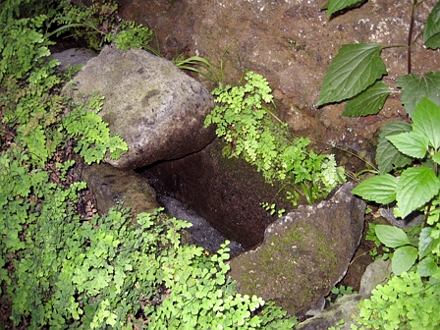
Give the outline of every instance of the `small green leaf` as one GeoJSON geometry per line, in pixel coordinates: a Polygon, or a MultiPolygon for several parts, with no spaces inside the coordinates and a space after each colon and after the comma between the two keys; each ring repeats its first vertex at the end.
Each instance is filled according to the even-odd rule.
{"type": "Polygon", "coordinates": [[[344,9],[346,9],[351,8],[364,2],[366,1],[364,0],[329,0],[326,9],[327,7],[327,12],[328,16],[332,16],[335,13],[344,9]]]}
{"type": "Polygon", "coordinates": [[[432,247],[433,238],[430,235],[432,231],[432,228],[428,227],[426,227],[421,230],[419,237],[418,249],[419,253],[419,257],[422,258],[424,257],[431,251],[432,247]]]}
{"type": "Polygon", "coordinates": [[[404,246],[397,249],[394,253],[391,264],[393,273],[399,275],[404,272],[409,270],[414,264],[417,258],[418,253],[416,248],[411,246],[404,246]]]}
{"type": "Polygon", "coordinates": [[[399,210],[401,212],[402,218],[405,217],[413,211],[429,202],[438,192],[440,187],[440,182],[435,173],[432,169],[424,166],[416,167],[409,168],[403,171],[397,185],[396,191],[397,191],[396,199],[399,210]]]}
{"type": "Polygon", "coordinates": [[[440,72],[431,72],[424,75],[419,76],[414,74],[407,75],[397,78],[397,86],[402,89],[401,98],[403,104],[407,113],[411,116],[415,108],[417,103],[419,103],[422,98],[427,97],[440,104],[440,72]]]}
{"type": "Polygon", "coordinates": [[[356,186],[351,192],[367,200],[374,201],[378,203],[384,204],[388,204],[394,201],[396,197],[396,190],[398,179],[388,174],[378,175],[369,178],[365,180],[356,186]]]}
{"type": "Polygon", "coordinates": [[[413,130],[422,134],[426,136],[429,140],[430,145],[437,151],[440,146],[440,106],[433,102],[427,98],[423,98],[416,106],[416,109],[413,114],[413,130]]]}
{"type": "Polygon", "coordinates": [[[427,48],[435,49],[440,48],[440,2],[437,2],[427,19],[424,31],[424,42],[427,48]]]}
{"type": "Polygon", "coordinates": [[[405,154],[414,158],[424,158],[428,149],[428,144],[429,142],[426,136],[416,132],[407,132],[389,136],[387,138],[401,153],[405,154]]]}
{"type": "Polygon", "coordinates": [[[430,255],[419,262],[417,266],[417,270],[421,277],[422,276],[430,276],[437,272],[439,268],[438,267],[432,255],[430,255]]]}
{"type": "Polygon", "coordinates": [[[437,152],[431,157],[434,162],[438,164],[440,164],[440,152],[437,152]]]}
{"type": "Polygon", "coordinates": [[[332,62],[324,78],[319,100],[317,105],[318,107],[333,102],[339,102],[357,95],[366,89],[387,73],[386,68],[380,56],[382,48],[376,44],[348,44],[342,46],[338,53],[332,62]]]}
{"type": "Polygon", "coordinates": [[[375,228],[375,232],[377,237],[380,241],[382,243],[386,246],[392,248],[396,248],[401,246],[410,244],[409,238],[405,232],[400,228],[394,226],[386,225],[377,225],[373,228],[375,228]]]}
{"type": "Polygon", "coordinates": [[[389,95],[389,89],[387,85],[382,81],[378,81],[361,93],[357,95],[352,99],[347,102],[345,109],[342,115],[350,117],[359,116],[364,116],[373,114],[377,114],[383,107],[386,100],[389,95]]]}
{"type": "Polygon", "coordinates": [[[376,152],[376,162],[381,173],[385,173],[389,172],[394,169],[401,168],[412,163],[412,159],[398,151],[396,147],[388,141],[387,136],[393,135],[405,132],[409,132],[411,129],[411,125],[405,122],[401,121],[397,121],[384,125],[381,129],[379,135],[379,139],[376,152]]]}

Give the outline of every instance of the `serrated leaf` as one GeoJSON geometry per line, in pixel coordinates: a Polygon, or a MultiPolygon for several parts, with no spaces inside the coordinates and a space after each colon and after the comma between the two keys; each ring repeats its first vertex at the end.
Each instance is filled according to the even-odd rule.
{"type": "Polygon", "coordinates": [[[376,163],[381,173],[386,173],[391,171],[394,169],[400,168],[410,164],[413,161],[407,156],[398,151],[396,147],[387,139],[388,136],[411,131],[411,125],[407,123],[402,121],[398,121],[387,124],[382,127],[379,134],[379,139],[376,152],[376,163]]]}
{"type": "Polygon", "coordinates": [[[328,17],[329,16],[331,16],[335,13],[344,9],[350,8],[365,2],[365,0],[329,0],[327,6],[326,5],[328,17]]]}
{"type": "Polygon", "coordinates": [[[438,267],[437,264],[432,256],[428,256],[420,261],[417,266],[417,270],[420,275],[425,277],[433,275],[434,273],[438,271],[438,267]]]}
{"type": "Polygon", "coordinates": [[[352,193],[357,195],[367,200],[368,200],[383,204],[388,204],[394,201],[396,197],[396,190],[398,179],[388,174],[378,175],[369,178],[363,181],[355,187],[352,191],[352,193]]]}
{"type": "Polygon", "coordinates": [[[377,237],[380,241],[382,243],[386,246],[392,248],[396,248],[401,246],[410,244],[409,238],[405,232],[400,228],[394,226],[386,225],[375,225],[375,232],[377,237]]]}
{"type": "Polygon", "coordinates": [[[386,68],[380,56],[381,48],[378,44],[348,44],[342,46],[338,53],[332,62],[324,78],[319,100],[317,106],[321,106],[328,103],[337,102],[347,99],[359,94],[373,84],[384,75],[387,74],[386,68]]]}
{"type": "Polygon", "coordinates": [[[387,85],[382,81],[378,81],[364,91],[347,102],[346,106],[342,115],[350,117],[357,116],[364,116],[373,114],[377,114],[383,107],[386,100],[389,95],[389,89],[387,85]]]}
{"type": "Polygon", "coordinates": [[[431,157],[434,162],[438,164],[440,164],[440,152],[437,152],[431,157]]]}
{"type": "Polygon", "coordinates": [[[428,149],[428,144],[429,142],[427,137],[417,132],[407,132],[389,136],[387,138],[401,153],[405,154],[414,158],[424,158],[428,149]]]}
{"type": "Polygon", "coordinates": [[[427,98],[423,98],[416,106],[416,109],[413,114],[413,131],[417,132],[424,135],[428,138],[430,144],[436,151],[440,146],[440,106],[435,103],[427,98]]]}
{"type": "Polygon", "coordinates": [[[435,49],[440,48],[440,2],[437,3],[432,10],[426,22],[424,32],[424,42],[427,48],[435,49]]]}
{"type": "Polygon", "coordinates": [[[393,273],[399,275],[404,272],[409,270],[414,264],[417,258],[418,253],[416,248],[411,246],[405,246],[397,249],[394,253],[391,264],[393,273]]]}
{"type": "Polygon", "coordinates": [[[438,192],[440,187],[440,183],[434,171],[430,168],[423,166],[415,167],[409,168],[403,171],[397,185],[396,191],[397,191],[396,199],[398,208],[401,213],[402,219],[413,211],[429,202],[438,192]]]}
{"type": "Polygon", "coordinates": [[[431,251],[433,239],[430,235],[432,231],[432,228],[428,227],[426,227],[421,230],[419,237],[418,249],[419,257],[422,258],[424,257],[431,251]]]}
{"type": "Polygon", "coordinates": [[[398,87],[402,89],[401,98],[403,104],[407,113],[411,116],[415,108],[417,103],[419,103],[422,98],[427,97],[435,102],[440,104],[440,72],[431,72],[424,75],[419,76],[414,74],[406,75],[398,78],[396,83],[398,87]]]}

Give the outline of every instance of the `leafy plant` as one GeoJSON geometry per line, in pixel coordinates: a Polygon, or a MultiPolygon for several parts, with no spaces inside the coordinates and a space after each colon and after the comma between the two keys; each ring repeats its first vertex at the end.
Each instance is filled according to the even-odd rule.
{"type": "Polygon", "coordinates": [[[434,163],[425,162],[421,164],[417,164],[402,171],[399,177],[388,174],[383,174],[371,177],[358,185],[352,192],[366,199],[385,204],[391,203],[397,200],[397,207],[395,210],[395,214],[400,217],[405,217],[412,212],[425,206],[437,196],[440,188],[440,181],[437,175],[436,170],[440,145],[440,106],[425,98],[417,105],[413,115],[413,122],[411,126],[412,131],[391,135],[385,137],[396,147],[399,152],[415,160],[419,159],[423,160],[426,157],[434,163]]]}
{"type": "MultiPolygon", "coordinates": [[[[415,105],[425,96],[437,102],[439,97],[437,91],[440,87],[439,72],[433,72],[422,75],[411,74],[411,49],[413,41],[411,28],[409,32],[408,45],[398,45],[384,46],[373,43],[360,43],[343,45],[331,63],[325,75],[317,105],[319,107],[331,103],[336,103],[347,101],[343,115],[351,117],[377,114],[383,107],[390,93],[389,87],[381,80],[387,73],[386,67],[380,55],[383,49],[395,47],[406,47],[408,55],[408,74],[399,78],[396,85],[402,89],[402,101],[408,114],[411,116],[415,105]]],[[[440,2],[432,10],[425,27],[424,34],[424,40],[427,47],[435,49],[440,47],[440,2]]],[[[329,0],[327,9],[330,16],[337,12],[360,4],[365,1],[347,0],[329,0]]],[[[421,2],[414,1],[412,5],[412,12],[410,26],[414,25],[415,9],[421,2]]]]}
{"type": "Polygon", "coordinates": [[[266,211],[272,216],[275,215],[279,218],[283,216],[284,215],[286,211],[284,208],[278,209],[275,203],[262,202],[261,204],[260,202],[261,207],[266,211]]]}
{"type": "Polygon", "coordinates": [[[147,27],[137,24],[133,22],[122,24],[120,31],[114,35],[110,35],[107,39],[114,42],[117,48],[124,50],[127,50],[131,48],[136,48],[150,50],[150,48],[148,45],[152,39],[153,35],[152,30],[147,27]]]}
{"type": "Polygon", "coordinates": [[[326,7],[328,16],[331,16],[343,10],[349,9],[358,6],[366,1],[367,0],[328,0],[324,7],[325,9],[326,7]]]}
{"type": "Polygon", "coordinates": [[[0,10],[0,51],[5,55],[0,57],[1,78],[0,111],[0,294],[2,302],[10,302],[8,318],[1,316],[8,328],[46,328],[127,329],[148,327],[154,329],[182,328],[211,329],[227,326],[231,329],[292,329],[297,321],[280,308],[257,297],[243,296],[237,293],[234,284],[227,275],[229,252],[226,244],[214,255],[209,255],[201,248],[181,243],[180,230],[189,227],[188,223],[164,215],[161,210],[139,214],[134,220],[128,210],[112,208],[107,215],[90,217],[81,212],[79,194],[87,185],[82,182],[76,182],[70,170],[75,165],[71,149],[76,150],[86,163],[100,162],[107,156],[117,158],[128,147],[121,139],[110,134],[108,126],[98,114],[103,100],[99,97],[91,98],[87,104],[74,104],[60,95],[62,80],[57,74],[57,63],[48,59],[48,36],[43,29],[58,12],[59,8],[48,7],[30,0],[7,0],[0,5],[9,15],[0,10]],[[27,6],[32,9],[31,14],[40,7],[55,12],[35,18],[21,18],[21,10],[27,6]]]}
{"type": "Polygon", "coordinates": [[[355,292],[351,286],[339,285],[336,286],[331,289],[331,290],[330,294],[326,298],[327,303],[331,303],[342,297],[346,295],[352,294],[355,292]]]}
{"type": "Polygon", "coordinates": [[[440,296],[438,277],[428,282],[424,281],[418,272],[406,272],[398,276],[392,277],[386,284],[377,286],[373,291],[371,298],[366,300],[361,301],[359,317],[351,329],[382,329],[386,330],[409,329],[422,329],[431,330],[438,329],[440,325],[440,319],[438,311],[438,303],[440,296]]]}
{"type": "MultiPolygon", "coordinates": [[[[408,74],[397,79],[397,85],[401,92],[401,100],[412,123],[399,121],[384,125],[380,131],[376,157],[379,173],[365,180],[353,189],[353,193],[367,200],[382,204],[390,204],[396,217],[404,219],[415,214],[423,214],[425,221],[421,226],[408,231],[393,226],[375,225],[375,234],[370,232],[370,236],[384,244],[386,249],[392,250],[392,269],[395,275],[385,284],[377,287],[370,298],[360,303],[360,314],[353,329],[437,329],[440,325],[440,320],[435,312],[440,294],[438,285],[440,279],[438,246],[439,246],[440,183],[438,168],[440,161],[440,116],[439,95],[440,85],[439,72],[430,72],[423,75],[411,75],[411,49],[416,38],[412,37],[416,8],[424,1],[412,1],[407,45],[384,46],[373,44],[355,44],[343,46],[332,62],[325,76],[319,100],[318,106],[336,102],[347,101],[343,115],[349,116],[362,116],[379,113],[391,91],[380,79],[387,74],[385,66],[380,56],[382,50],[389,47],[406,47],[408,74]]],[[[440,1],[432,9],[425,26],[423,36],[426,47],[435,49],[440,47],[440,1]]],[[[328,7],[329,15],[362,3],[361,1],[335,0],[328,7]]]]}
{"type": "Polygon", "coordinates": [[[216,135],[223,138],[226,143],[224,150],[225,155],[229,157],[237,157],[241,156],[249,163],[255,166],[268,182],[278,181],[289,183],[291,188],[287,190],[287,196],[295,206],[302,194],[310,203],[327,195],[335,186],[344,181],[344,172],[342,168],[337,166],[333,155],[317,154],[308,148],[310,141],[305,137],[296,138],[290,141],[286,125],[268,108],[273,99],[269,85],[264,77],[253,72],[247,72],[244,78],[246,82],[243,86],[220,86],[213,91],[217,105],[205,120],[205,126],[216,125],[216,135]]]}

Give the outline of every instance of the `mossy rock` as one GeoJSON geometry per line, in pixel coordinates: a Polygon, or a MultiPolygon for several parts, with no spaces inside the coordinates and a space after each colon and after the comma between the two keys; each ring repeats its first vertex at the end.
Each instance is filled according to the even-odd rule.
{"type": "Polygon", "coordinates": [[[301,315],[306,313],[309,309],[314,308],[331,289],[346,273],[349,263],[359,243],[362,234],[364,218],[365,203],[351,195],[352,184],[345,184],[329,199],[318,204],[307,206],[302,206],[266,228],[264,241],[260,246],[237,257],[231,261],[231,275],[238,283],[239,291],[245,294],[254,294],[262,297],[266,300],[273,300],[281,305],[291,313],[301,315]]]}

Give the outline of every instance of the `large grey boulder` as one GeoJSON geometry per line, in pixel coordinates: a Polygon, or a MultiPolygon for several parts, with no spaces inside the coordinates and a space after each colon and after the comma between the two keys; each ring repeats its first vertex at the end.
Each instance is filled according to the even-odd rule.
{"type": "Polygon", "coordinates": [[[147,212],[159,207],[156,197],[156,193],[149,185],[144,178],[132,171],[128,170],[121,170],[113,167],[107,164],[95,164],[90,166],[84,166],[81,172],[82,179],[87,182],[89,188],[92,192],[96,200],[97,208],[100,214],[105,214],[111,208],[118,204],[130,208],[134,215],[143,212],[147,212]]]}
{"type": "Polygon", "coordinates": [[[88,61],[97,56],[95,52],[89,49],[83,48],[72,48],[57,53],[53,53],[52,56],[54,59],[58,60],[60,64],[59,67],[63,71],[68,69],[71,67],[79,67],[86,64],[88,61]]]}
{"type": "Polygon", "coordinates": [[[352,184],[344,184],[330,199],[311,206],[301,206],[266,228],[264,241],[260,246],[235,258],[230,262],[232,278],[238,282],[238,290],[244,294],[254,294],[262,297],[266,300],[274,300],[291,313],[301,315],[305,314],[309,309],[315,308],[345,274],[351,259],[359,243],[363,228],[365,203],[351,194],[352,184]]]}
{"type": "Polygon", "coordinates": [[[86,98],[93,94],[97,93],[105,97],[104,106],[101,114],[104,120],[108,122],[111,132],[121,136],[127,143],[130,149],[118,160],[108,160],[109,163],[118,168],[136,168],[148,165],[161,160],[175,159],[199,150],[208,144],[213,138],[213,131],[203,128],[203,120],[213,104],[211,95],[201,84],[181,71],[171,62],[139,49],[131,50],[125,52],[112,47],[105,47],[98,56],[88,62],[65,88],[65,93],[79,100],[86,98]]]}

